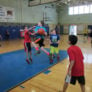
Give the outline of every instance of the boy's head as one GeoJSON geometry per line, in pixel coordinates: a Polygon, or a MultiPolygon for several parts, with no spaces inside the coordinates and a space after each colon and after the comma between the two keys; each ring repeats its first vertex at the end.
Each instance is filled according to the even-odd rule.
{"type": "Polygon", "coordinates": [[[38,21],[38,26],[44,26],[44,21],[40,21],[39,23],[38,21]]]}
{"type": "Polygon", "coordinates": [[[42,26],[41,22],[38,22],[38,26],[42,26]]]}
{"type": "Polygon", "coordinates": [[[77,36],[73,35],[69,35],[69,39],[68,37],[69,41],[69,44],[73,45],[77,45],[76,44],[78,40],[77,36]]]}
{"type": "Polygon", "coordinates": [[[23,28],[28,29],[28,27],[26,26],[23,28]]]}
{"type": "Polygon", "coordinates": [[[52,29],[51,32],[51,34],[56,34],[56,33],[55,29],[52,29]]]}
{"type": "Polygon", "coordinates": [[[24,30],[26,31],[26,34],[29,34],[29,31],[27,26],[26,25],[24,30]]]}

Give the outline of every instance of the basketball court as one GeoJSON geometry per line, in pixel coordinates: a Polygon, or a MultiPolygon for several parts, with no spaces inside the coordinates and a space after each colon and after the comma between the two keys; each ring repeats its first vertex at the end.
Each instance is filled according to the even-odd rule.
{"type": "MultiPolygon", "coordinates": [[[[84,58],[83,62],[84,60],[85,82],[86,80],[85,88],[85,92],[92,92],[92,78],[91,80],[92,74],[92,44],[90,39],[88,36],[89,33],[92,28],[92,22],[91,18],[92,14],[92,1],[88,0],[36,0],[0,0],[0,52],[0,92],[61,92],[62,89],[64,84],[67,71],[69,64],[69,57],[67,51],[67,50],[70,46],[68,40],[68,36],[70,35],[74,35],[78,37],[77,47],[78,45],[82,51],[84,58]],[[40,54],[35,54],[36,50],[35,50],[33,45],[31,49],[32,55],[32,63],[28,64],[26,61],[26,54],[24,48],[24,34],[25,36],[24,27],[26,26],[29,28],[36,26],[39,21],[40,21],[43,20],[46,26],[45,27],[47,31],[48,36],[45,37],[44,42],[45,46],[44,47],[46,51],[50,53],[50,38],[51,30],[57,28],[55,27],[59,25],[58,34],[60,35],[60,39],[59,46],[58,45],[60,58],[61,59],[57,60],[56,55],[53,59],[53,63],[51,64],[50,65],[49,55],[48,55],[41,50],[40,54]],[[9,37],[6,35],[9,34],[9,37]]],[[[76,85],[69,85],[68,88],[66,92],[81,92],[80,86],[77,81],[76,85]]],[[[35,36],[31,35],[31,40],[34,41],[35,37],[35,36]]],[[[31,32],[34,31],[33,29],[31,32]]]]}

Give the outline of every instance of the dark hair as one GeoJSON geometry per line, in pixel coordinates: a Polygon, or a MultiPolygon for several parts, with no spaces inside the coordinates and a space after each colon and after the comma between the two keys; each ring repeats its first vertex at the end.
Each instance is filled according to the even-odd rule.
{"type": "Polygon", "coordinates": [[[42,25],[43,27],[44,25],[44,21],[40,21],[42,25]]]}
{"type": "Polygon", "coordinates": [[[77,36],[73,35],[69,35],[69,38],[70,44],[75,45],[76,44],[78,40],[77,36]]]}
{"type": "Polygon", "coordinates": [[[28,26],[26,25],[24,25],[23,28],[26,29],[24,28],[28,26]]]}

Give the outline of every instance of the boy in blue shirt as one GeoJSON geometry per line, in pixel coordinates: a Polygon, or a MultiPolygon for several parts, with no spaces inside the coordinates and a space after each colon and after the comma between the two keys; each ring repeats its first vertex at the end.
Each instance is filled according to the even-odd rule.
{"type": "Polygon", "coordinates": [[[50,64],[53,63],[53,57],[55,52],[57,55],[57,60],[59,60],[60,59],[58,46],[60,38],[58,34],[57,36],[55,29],[54,28],[51,32],[50,39],[50,64]]]}

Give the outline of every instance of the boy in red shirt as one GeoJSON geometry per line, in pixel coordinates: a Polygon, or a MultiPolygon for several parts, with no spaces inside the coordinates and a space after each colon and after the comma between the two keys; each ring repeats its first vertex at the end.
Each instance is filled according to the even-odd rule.
{"type": "Polygon", "coordinates": [[[31,51],[31,43],[30,45],[31,41],[31,36],[30,38],[31,33],[29,31],[27,27],[25,27],[24,32],[25,30],[24,35],[24,46],[26,54],[26,60],[29,65],[30,61],[31,61],[32,64],[31,51]]]}
{"type": "Polygon", "coordinates": [[[71,35],[69,37],[69,44],[72,46],[69,47],[67,52],[68,52],[70,64],[69,66],[67,75],[65,81],[63,89],[64,90],[60,92],[66,92],[67,88],[68,88],[68,84],[70,83],[74,85],[76,84],[76,82],[77,80],[80,85],[81,89],[82,92],[85,92],[85,84],[84,69],[84,65],[83,60],[84,58],[80,48],[79,47],[74,44],[76,44],[78,39],[77,36],[71,35]]]}

